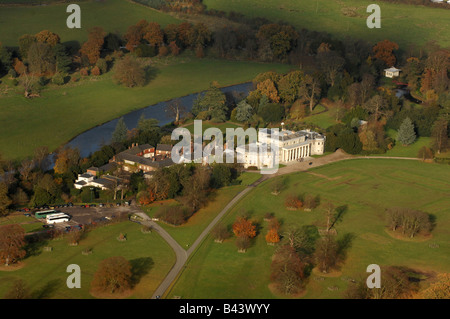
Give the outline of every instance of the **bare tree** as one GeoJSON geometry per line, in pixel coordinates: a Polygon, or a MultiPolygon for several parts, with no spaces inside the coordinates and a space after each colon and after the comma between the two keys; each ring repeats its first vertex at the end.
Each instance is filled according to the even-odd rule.
{"type": "Polygon", "coordinates": [[[186,111],[186,107],[182,104],[180,99],[176,99],[168,104],[166,111],[170,117],[174,118],[175,119],[174,122],[177,123],[179,122],[180,118],[184,115],[186,111]]]}

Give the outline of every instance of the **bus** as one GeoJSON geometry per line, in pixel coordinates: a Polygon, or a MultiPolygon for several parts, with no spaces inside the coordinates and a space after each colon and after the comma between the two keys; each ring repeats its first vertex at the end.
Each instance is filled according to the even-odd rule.
{"type": "Polygon", "coordinates": [[[46,216],[50,214],[54,214],[58,212],[55,210],[46,210],[44,211],[40,211],[35,213],[35,217],[39,219],[45,218],[46,216]]]}
{"type": "Polygon", "coordinates": [[[47,224],[53,224],[57,223],[66,222],[70,220],[70,216],[66,214],[53,214],[55,215],[50,215],[46,217],[47,224]]]}

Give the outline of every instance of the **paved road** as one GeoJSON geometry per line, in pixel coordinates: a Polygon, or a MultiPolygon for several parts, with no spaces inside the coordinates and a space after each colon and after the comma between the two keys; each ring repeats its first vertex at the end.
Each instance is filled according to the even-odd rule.
{"type": "Polygon", "coordinates": [[[158,296],[163,296],[164,294],[177,277],[184,267],[189,257],[201,243],[211,230],[219,221],[241,198],[263,180],[261,179],[247,187],[235,196],[203,231],[187,251],[180,246],[161,226],[151,220],[145,213],[139,212],[134,213],[144,218],[143,224],[151,226],[158,234],[162,236],[165,241],[172,247],[176,255],[176,262],[160,285],[153,294],[152,298],[156,298],[158,296]]]}
{"type": "Polygon", "coordinates": [[[161,226],[151,220],[145,213],[136,210],[134,213],[142,217],[144,220],[143,224],[151,226],[173,249],[176,255],[176,262],[155,292],[152,297],[153,299],[159,296],[163,296],[170,286],[178,277],[185,265],[189,257],[201,243],[208,234],[224,215],[243,197],[260,183],[268,179],[281,175],[302,171],[306,171],[311,168],[316,167],[343,160],[360,159],[386,159],[419,160],[416,158],[394,157],[368,156],[355,156],[347,154],[340,150],[338,150],[334,153],[323,157],[311,159],[301,162],[295,162],[279,169],[276,173],[269,175],[263,175],[254,183],[243,190],[235,196],[203,231],[192,245],[187,251],[180,246],[161,226]]]}

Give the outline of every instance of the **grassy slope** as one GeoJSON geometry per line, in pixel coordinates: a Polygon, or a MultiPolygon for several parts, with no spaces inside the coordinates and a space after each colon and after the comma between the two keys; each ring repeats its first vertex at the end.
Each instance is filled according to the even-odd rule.
{"type": "Polygon", "coordinates": [[[276,217],[282,221],[281,234],[289,225],[315,225],[324,226],[325,218],[323,211],[320,207],[310,212],[299,211],[295,212],[286,210],[283,203],[285,196],[291,193],[308,193],[320,195],[322,201],[330,200],[337,205],[348,204],[349,208],[341,223],[337,224],[338,238],[349,232],[356,236],[352,242],[340,277],[316,281],[312,275],[307,286],[306,298],[340,298],[347,285],[346,278],[365,278],[367,265],[374,263],[381,265],[402,265],[425,271],[450,272],[450,236],[447,230],[450,225],[449,207],[450,201],[448,197],[450,173],[447,166],[410,161],[384,160],[366,160],[362,159],[335,163],[310,171],[335,180],[304,173],[296,173],[288,177],[288,188],[277,197],[270,194],[271,186],[276,180],[270,180],[260,185],[233,209],[224,219],[225,223],[232,224],[237,214],[243,211],[252,211],[252,218],[259,223],[262,227],[252,247],[244,254],[238,253],[233,238],[222,244],[216,244],[210,236],[196,252],[168,297],[178,295],[184,298],[275,298],[268,288],[271,258],[275,247],[266,245],[264,238],[268,228],[262,217],[267,212],[274,212],[276,217]],[[437,223],[432,239],[424,242],[411,242],[394,239],[384,231],[384,209],[392,206],[402,206],[420,209],[435,215],[437,223]],[[438,244],[439,248],[429,248],[430,243],[438,244]],[[339,287],[338,291],[327,290],[331,286],[339,287]]]}
{"type": "Polygon", "coordinates": [[[0,297],[4,295],[14,281],[18,279],[24,280],[31,290],[34,297],[71,299],[75,298],[80,299],[92,298],[89,292],[90,284],[99,264],[103,259],[114,256],[122,256],[134,264],[142,264],[140,269],[142,276],[135,288],[131,298],[149,298],[167,273],[175,261],[175,255],[168,245],[161,237],[154,233],[148,234],[141,234],[139,225],[129,222],[125,222],[101,228],[89,233],[85,239],[76,247],[69,247],[66,239],[56,240],[40,245],[35,256],[30,256],[24,260],[25,267],[15,271],[0,271],[0,297]],[[78,264],[81,269],[81,289],[67,289],[66,280],[69,274],[65,271],[68,264],[78,264]],[[120,242],[115,238],[122,232],[127,236],[127,242],[120,242]],[[80,253],[87,248],[93,248],[93,254],[85,256],[80,253]],[[43,252],[42,247],[46,245],[53,247],[53,252],[43,252]]]}
{"type": "Polygon", "coordinates": [[[42,145],[48,145],[52,150],[89,128],[107,121],[126,113],[155,103],[207,89],[211,81],[215,80],[224,86],[248,81],[261,72],[271,70],[282,72],[288,71],[289,65],[241,62],[211,59],[207,58],[203,59],[178,57],[176,61],[166,66],[161,64],[153,69],[154,77],[147,86],[139,88],[126,88],[112,82],[111,73],[100,76],[98,80],[87,80],[75,85],[53,89],[42,92],[42,97],[28,100],[18,94],[0,98],[0,151],[6,158],[19,158],[31,155],[35,147],[42,145]]]}
{"type": "Polygon", "coordinates": [[[422,45],[431,40],[435,40],[443,46],[450,46],[450,36],[447,31],[450,26],[447,10],[407,5],[401,5],[382,2],[377,3],[381,9],[381,29],[369,29],[366,24],[366,20],[369,15],[366,11],[368,5],[374,2],[370,0],[313,0],[309,1],[287,0],[265,0],[261,1],[247,0],[231,0],[227,1],[217,0],[205,0],[204,2],[209,9],[214,9],[239,12],[251,17],[265,17],[273,21],[284,20],[299,28],[307,28],[307,29],[327,32],[341,38],[348,36],[365,39],[372,42],[376,42],[387,38],[403,45],[413,44],[422,45]],[[345,7],[357,8],[358,17],[348,17],[343,15],[340,10],[345,7]]]}
{"type": "Polygon", "coordinates": [[[69,15],[66,10],[68,4],[57,4],[45,6],[33,6],[25,7],[21,6],[1,7],[0,12],[0,42],[7,46],[17,46],[17,42],[20,36],[24,34],[35,34],[46,29],[56,33],[60,36],[62,42],[71,41],[77,41],[82,42],[87,39],[87,32],[91,27],[98,26],[102,27],[108,32],[114,32],[125,33],[128,27],[136,23],[143,18],[149,21],[157,22],[163,26],[172,23],[179,23],[180,21],[171,16],[125,0],[108,0],[106,1],[86,1],[78,3],[81,9],[81,29],[69,29],[66,24],[66,20],[69,15]]]}

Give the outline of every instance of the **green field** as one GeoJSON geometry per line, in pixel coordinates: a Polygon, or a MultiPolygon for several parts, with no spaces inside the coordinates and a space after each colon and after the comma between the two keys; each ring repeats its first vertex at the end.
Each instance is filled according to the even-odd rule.
{"type": "Polygon", "coordinates": [[[20,95],[11,93],[6,96],[0,97],[0,153],[7,158],[21,158],[31,155],[36,147],[46,145],[53,150],[84,131],[134,110],[166,100],[205,90],[209,87],[210,81],[218,81],[221,86],[225,86],[249,81],[261,72],[272,70],[279,72],[286,72],[291,68],[287,65],[220,60],[208,58],[198,59],[188,54],[172,59],[162,59],[167,65],[155,58],[151,71],[151,80],[145,87],[127,88],[114,83],[111,77],[111,72],[96,78],[87,78],[78,83],[57,87],[50,88],[42,92],[40,98],[27,99],[20,95]]]}
{"type": "Polygon", "coordinates": [[[405,47],[412,44],[419,46],[433,40],[445,47],[450,45],[450,36],[447,31],[450,27],[450,21],[447,10],[418,6],[394,4],[383,2],[377,2],[381,9],[381,29],[369,29],[366,24],[366,20],[370,13],[366,13],[368,4],[375,3],[371,0],[312,0],[308,1],[288,0],[264,0],[260,1],[248,0],[204,0],[208,8],[226,11],[233,11],[242,13],[249,17],[264,17],[274,22],[285,21],[290,23],[299,29],[303,28],[330,33],[340,39],[350,36],[351,37],[365,39],[371,42],[377,42],[386,39],[394,41],[405,47]],[[343,14],[343,8],[355,8],[356,16],[350,17],[343,14]]]}
{"type": "Polygon", "coordinates": [[[89,292],[91,282],[99,264],[103,259],[114,256],[122,256],[131,262],[133,268],[133,272],[139,281],[135,287],[131,298],[145,299],[150,297],[175,262],[175,256],[169,245],[156,233],[144,234],[140,231],[141,225],[129,222],[120,223],[100,228],[88,233],[86,238],[81,240],[78,246],[69,246],[67,239],[63,239],[34,244],[29,250],[33,255],[24,259],[25,267],[14,271],[0,271],[0,299],[6,293],[16,279],[22,279],[30,287],[33,298],[86,299],[93,298],[89,292]],[[69,275],[66,271],[67,265],[76,264],[81,267],[81,289],[69,289],[66,285],[66,280],[69,275]],[[128,239],[124,242],[120,242],[115,238],[121,233],[125,234],[128,239]],[[82,255],[82,251],[90,247],[94,252],[90,255],[82,255]],[[43,246],[49,246],[54,249],[50,252],[43,252],[43,246]]]}
{"type": "Polygon", "coordinates": [[[342,275],[338,277],[328,277],[321,281],[315,279],[316,275],[312,274],[306,286],[307,292],[304,298],[341,298],[348,284],[348,279],[366,278],[366,267],[370,264],[406,266],[428,273],[450,271],[450,234],[448,230],[450,226],[450,183],[450,171],[446,165],[430,164],[415,161],[376,159],[359,159],[334,163],[305,172],[287,175],[287,188],[277,196],[271,195],[271,185],[277,181],[272,179],[261,184],[236,205],[232,211],[224,217],[224,222],[230,226],[238,214],[244,211],[251,211],[251,219],[260,225],[261,229],[252,246],[245,254],[239,253],[232,238],[219,245],[209,236],[191,258],[186,268],[172,289],[168,294],[168,298],[179,295],[183,298],[276,298],[268,288],[269,282],[271,258],[275,248],[266,244],[264,237],[267,231],[267,226],[263,219],[264,213],[273,212],[282,224],[281,233],[289,226],[315,225],[323,228],[326,224],[323,210],[320,206],[311,212],[285,210],[284,205],[285,196],[292,193],[308,193],[320,196],[322,203],[329,200],[338,205],[348,204],[348,209],[341,222],[336,225],[339,240],[347,234],[354,236],[347,254],[346,262],[341,269],[342,275]],[[426,241],[411,242],[393,238],[385,232],[384,209],[393,206],[403,206],[422,210],[434,215],[437,223],[432,233],[432,238],[426,241]],[[432,248],[429,244],[437,244],[439,248],[432,248]],[[339,287],[332,291],[327,287],[339,287]]]}
{"type": "Polygon", "coordinates": [[[135,24],[142,19],[149,21],[156,22],[163,26],[172,23],[180,23],[181,21],[167,14],[161,13],[148,7],[136,4],[126,0],[109,0],[105,1],[89,1],[77,2],[81,9],[81,29],[69,29],[65,23],[69,15],[66,11],[68,3],[56,4],[45,6],[22,6],[0,7],[0,41],[3,45],[10,46],[17,46],[19,37],[25,34],[35,34],[43,30],[48,30],[58,34],[62,42],[77,41],[81,43],[87,40],[87,33],[90,28],[96,26],[103,27],[106,32],[118,32],[123,35],[129,26],[135,24]]]}

